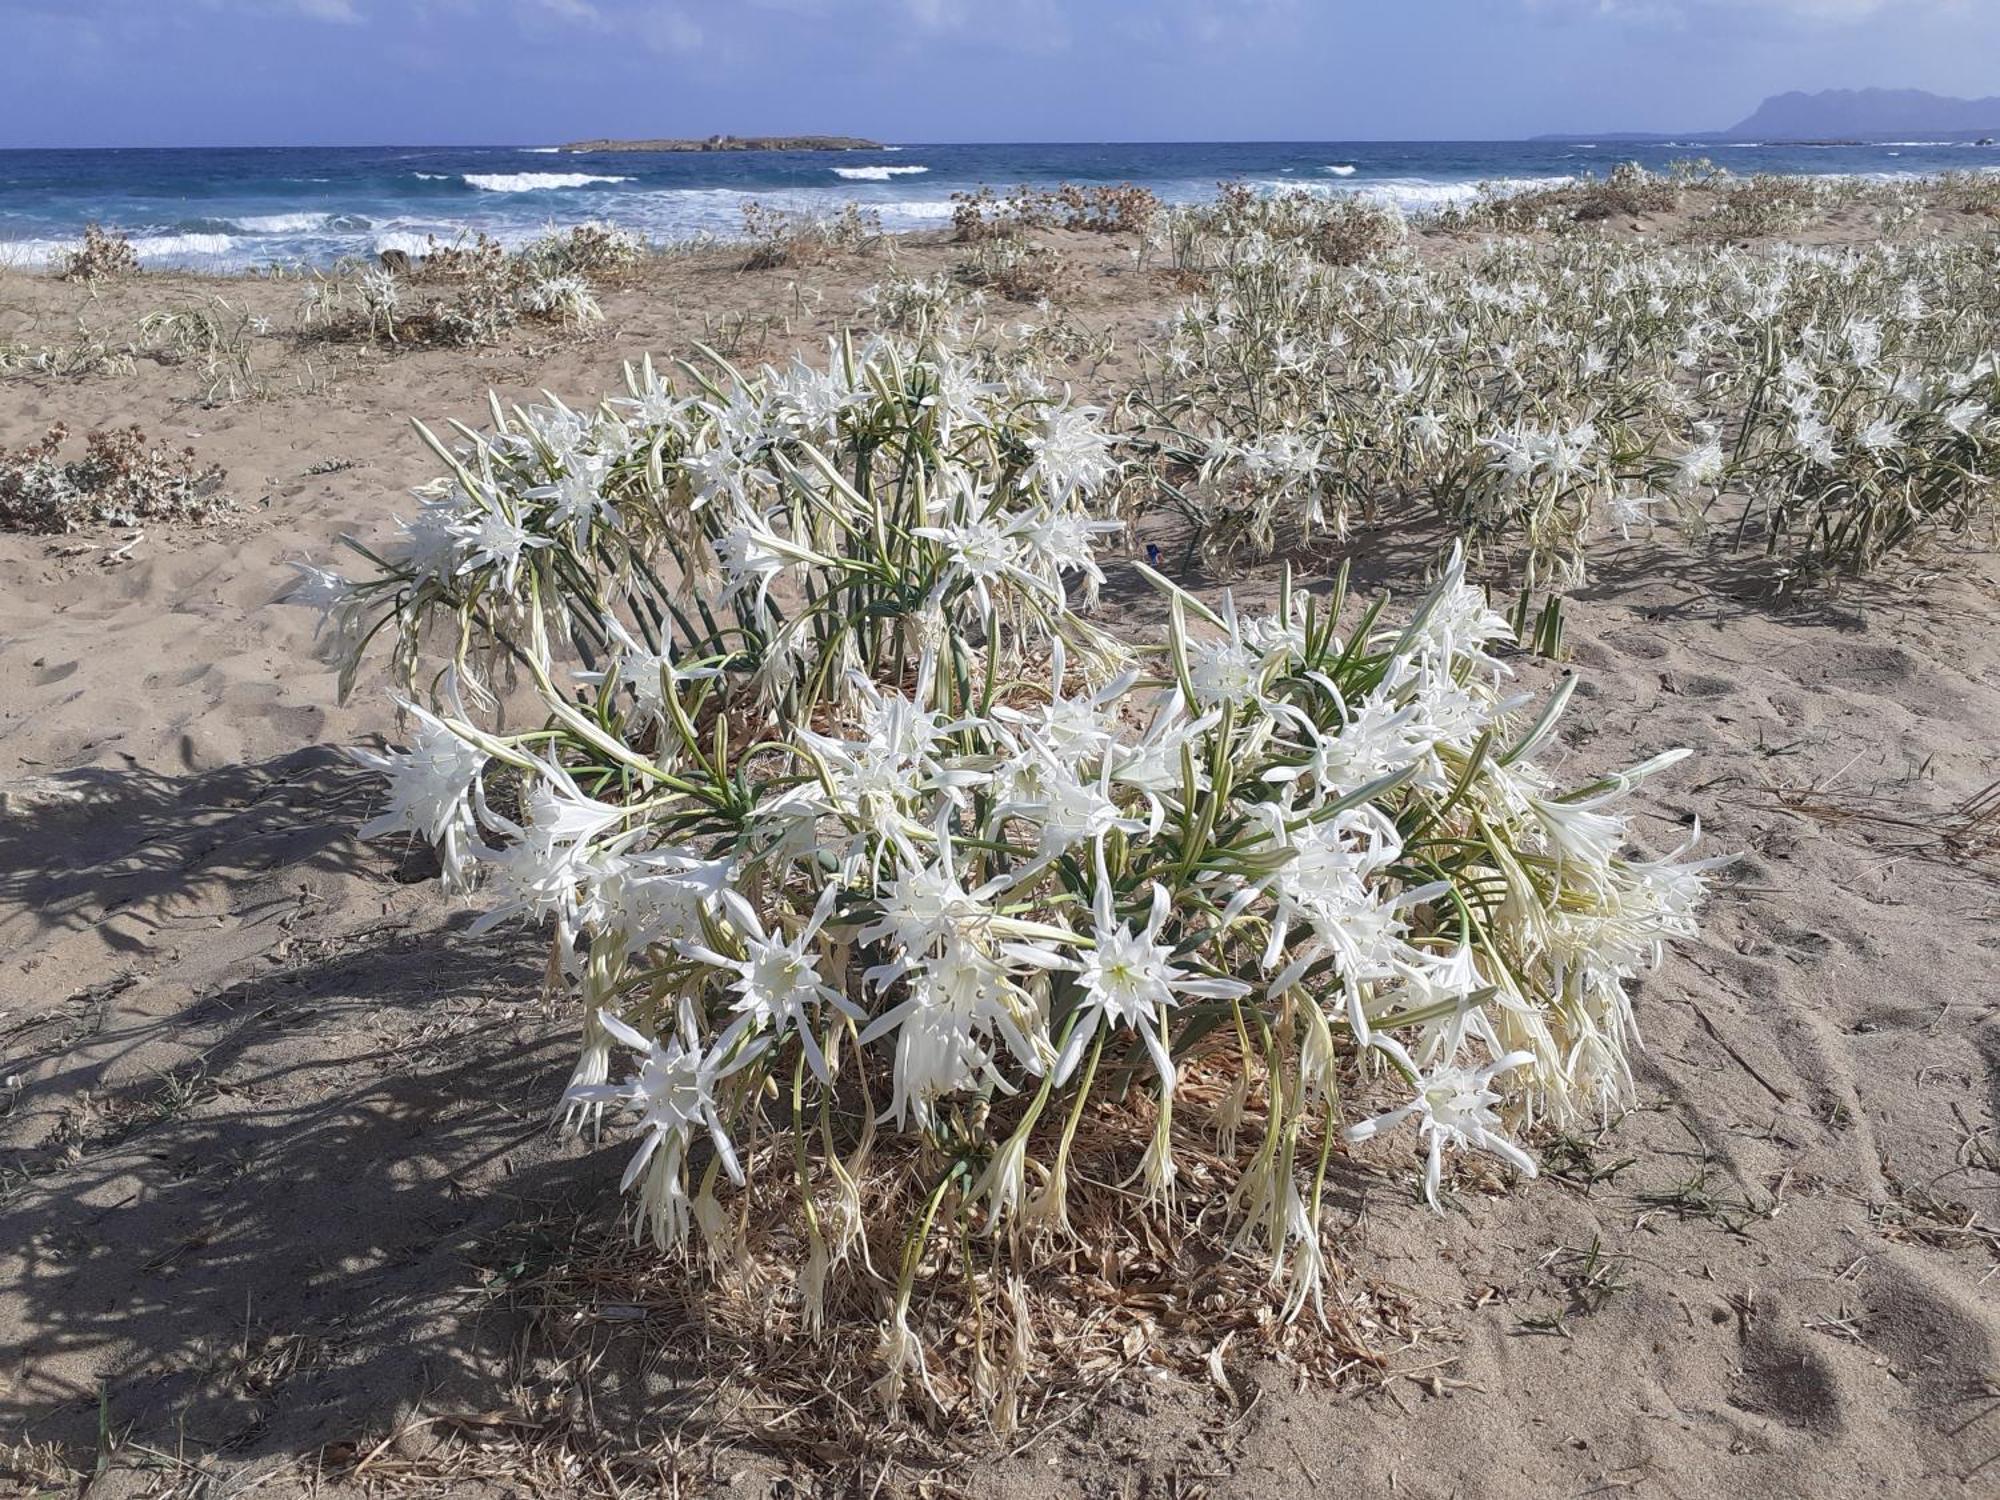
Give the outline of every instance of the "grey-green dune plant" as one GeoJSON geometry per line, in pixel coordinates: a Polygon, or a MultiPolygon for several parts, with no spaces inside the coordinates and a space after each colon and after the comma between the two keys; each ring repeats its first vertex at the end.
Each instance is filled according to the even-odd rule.
{"type": "Polygon", "coordinates": [[[976,242],[970,254],[954,265],[953,274],[961,284],[1016,301],[1034,302],[1059,298],[1075,290],[1076,272],[1070,260],[1054,247],[1020,234],[984,238],[976,242]]]}
{"type": "Polygon", "coordinates": [[[346,260],[328,274],[314,273],[304,288],[299,317],[302,336],[311,341],[373,342],[412,347],[469,347],[496,343],[508,330],[523,326],[579,334],[604,318],[587,266],[623,279],[635,271],[644,248],[629,234],[589,224],[542,237],[514,253],[484,235],[450,244],[435,243],[423,256],[384,257],[381,265],[346,260]]]}
{"type": "Polygon", "coordinates": [[[1004,1413],[1039,1359],[1031,1306],[1051,1255],[1227,1223],[1272,1337],[1320,1300],[1329,1269],[1320,1211],[1331,1158],[1407,1125],[1422,1146],[1424,1196],[1439,1202],[1449,1153],[1479,1150],[1533,1176],[1519,1130],[1591,1121],[1629,1094],[1630,981],[1694,927],[1702,864],[1634,856],[1621,800],[1678,754],[1573,784],[1539,764],[1567,691],[1536,707],[1505,689],[1507,628],[1454,562],[1407,614],[1286,587],[1269,613],[1196,600],[1149,571],[1169,623],[1145,639],[1116,638],[1091,622],[1116,463],[1102,419],[1033,376],[983,381],[950,348],[840,343],[825,364],[743,374],[717,359],[629,371],[625,393],[594,410],[493,408],[491,429],[432,441],[444,473],[389,543],[354,542],[359,576],[303,566],[296,599],[319,607],[347,688],[372,642],[388,647],[411,735],[407,748],[358,755],[387,779],[385,810],[365,832],[415,831],[488,910],[473,927],[541,922],[551,934],[550,972],[579,1002],[583,1046],[562,1105],[573,1125],[630,1124],[634,1233],[689,1261],[720,1303],[754,1281],[769,1338],[810,1340],[857,1319],[876,1330],[879,1396],[1004,1413]],[[507,679],[533,694],[534,721],[503,726],[490,692],[507,679]]]}
{"type": "Polygon", "coordinates": [[[744,270],[816,267],[843,256],[871,254],[884,243],[881,214],[849,202],[832,216],[812,211],[794,211],[753,200],[742,204],[742,237],[748,244],[744,270]]]}
{"type": "Polygon", "coordinates": [[[1593,539],[1669,521],[1729,544],[1762,546],[1780,582],[1866,571],[1890,553],[1991,522],[2000,461],[1995,422],[2000,310],[1991,242],[1937,237],[1848,248],[1678,249],[1569,236],[1551,245],[1501,238],[1454,259],[1393,251],[1355,269],[1331,265],[1311,248],[1309,200],[1228,203],[1169,221],[1171,256],[1203,289],[1176,310],[1129,404],[1142,426],[1128,451],[1155,476],[1151,494],[1181,515],[1191,547],[1222,563],[1413,506],[1429,508],[1470,546],[1522,564],[1530,584],[1568,586],[1584,576],[1593,539]]]}
{"type": "Polygon", "coordinates": [[[85,434],[83,452],[67,455],[69,430],[57,423],[41,438],[12,451],[0,450],[0,528],[41,532],[69,532],[93,525],[133,525],[152,521],[203,523],[213,520],[232,508],[221,488],[225,472],[217,465],[200,466],[193,449],[170,450],[146,438],[140,428],[94,429],[85,434]]]}
{"type": "Polygon", "coordinates": [[[266,385],[253,366],[251,348],[263,320],[219,295],[198,302],[153,310],[139,319],[137,347],[163,364],[191,364],[203,378],[202,401],[210,406],[261,395],[266,385]]]}

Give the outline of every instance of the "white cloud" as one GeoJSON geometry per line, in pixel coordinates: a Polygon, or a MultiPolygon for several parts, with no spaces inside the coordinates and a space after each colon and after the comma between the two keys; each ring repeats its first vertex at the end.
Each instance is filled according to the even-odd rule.
{"type": "Polygon", "coordinates": [[[1297,8],[1295,0],[1179,0],[1178,4],[1162,8],[1176,14],[1181,28],[1195,41],[1205,46],[1244,39],[1290,20],[1297,8]]]}
{"type": "Polygon", "coordinates": [[[1656,24],[1683,24],[1699,16],[1721,13],[1730,17],[1765,16],[1804,22],[1853,23],[1887,12],[1934,12],[1964,9],[1964,0],[1522,0],[1528,10],[1656,24]]]}
{"type": "Polygon", "coordinates": [[[897,0],[891,8],[922,31],[934,33],[973,33],[997,39],[1021,42],[1038,36],[1045,45],[1052,36],[1068,36],[1068,27],[1062,5],[1053,0],[897,0]]]}
{"type": "Polygon", "coordinates": [[[649,5],[643,8],[637,19],[639,33],[646,44],[656,51],[673,55],[684,55],[700,50],[706,37],[703,28],[687,14],[676,6],[649,5]]]}
{"type": "MultiPolygon", "coordinates": [[[[652,51],[681,56],[701,49],[707,37],[703,27],[680,5],[651,0],[513,0],[514,11],[522,26],[544,36],[552,25],[627,37],[652,51]]],[[[460,0],[460,3],[477,4],[482,0],[460,0]]]]}
{"type": "Polygon", "coordinates": [[[1956,0],[1749,0],[1749,8],[1762,8],[1786,12],[1809,19],[1847,20],[1859,19],[1885,10],[1936,10],[1956,8],[1956,0]]]}
{"type": "Polygon", "coordinates": [[[600,23],[603,19],[602,14],[597,7],[588,0],[522,0],[528,11],[542,11],[562,20],[589,24],[600,23]]]}
{"type": "MultiPolygon", "coordinates": [[[[1100,0],[1090,7],[1073,0],[847,0],[854,9],[886,10],[888,24],[902,22],[920,36],[955,36],[1022,52],[1050,52],[1068,49],[1080,34],[1088,35],[1094,22],[1110,27],[1112,34],[1162,45],[1222,46],[1257,38],[1277,24],[1290,22],[1300,10],[1300,0],[1100,0]]],[[[756,0],[760,4],[798,8],[814,0],[756,0]]]]}

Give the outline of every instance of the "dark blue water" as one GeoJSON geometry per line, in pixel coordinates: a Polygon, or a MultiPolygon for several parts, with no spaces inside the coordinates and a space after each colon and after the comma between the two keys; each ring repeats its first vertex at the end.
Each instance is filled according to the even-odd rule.
{"type": "Polygon", "coordinates": [[[1816,147],[1775,144],[1570,142],[921,145],[854,153],[699,153],[556,155],[544,148],[310,148],[47,151],[0,151],[0,259],[37,263],[94,220],[132,235],[144,262],[223,269],[277,261],[314,263],[479,230],[516,243],[549,225],[603,218],[657,239],[737,231],[743,203],[754,198],[786,208],[829,211],[852,199],[879,211],[891,229],[924,227],[948,219],[952,192],[981,186],[1134,181],[1176,202],[1209,195],[1222,179],[1325,193],[1369,193],[1414,210],[1466,197],[1484,180],[1508,185],[1605,171],[1624,159],[1659,168],[1677,159],[1707,154],[1733,171],[1898,176],[1953,170],[2000,170],[2000,147],[1938,141],[1816,147]]]}

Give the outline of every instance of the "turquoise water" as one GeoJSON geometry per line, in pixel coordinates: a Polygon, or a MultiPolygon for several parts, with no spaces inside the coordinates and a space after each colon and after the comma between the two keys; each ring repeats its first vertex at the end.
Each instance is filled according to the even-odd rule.
{"type": "Polygon", "coordinates": [[[2000,168],[2000,148],[1969,142],[1919,141],[1823,146],[1713,142],[1592,142],[1374,142],[1153,144],[918,144],[854,153],[556,154],[547,147],[0,151],[0,260],[38,264],[95,220],[132,236],[145,264],[227,269],[279,261],[324,264],[344,254],[421,247],[426,239],[479,230],[514,244],[550,226],[604,218],[656,239],[738,231],[743,203],[755,199],[787,208],[830,211],[850,199],[876,209],[890,229],[921,228],[948,220],[952,192],[988,185],[1137,182],[1174,201],[1207,196],[1222,179],[1325,193],[1367,193],[1414,210],[1469,196],[1483,180],[1513,185],[1603,171],[1625,159],[1660,168],[1678,158],[1707,155],[1734,171],[1892,176],[2000,168]]]}

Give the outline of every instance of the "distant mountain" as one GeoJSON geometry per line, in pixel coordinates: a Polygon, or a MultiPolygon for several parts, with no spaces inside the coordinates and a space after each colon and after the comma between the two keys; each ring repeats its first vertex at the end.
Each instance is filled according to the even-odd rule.
{"type": "Polygon", "coordinates": [[[1772,140],[1816,140],[1862,137],[1977,135],[2000,135],[2000,97],[1971,100],[1940,96],[1919,90],[1828,90],[1817,93],[1791,92],[1769,98],[1750,116],[1725,134],[1738,138],[1772,140]]]}

